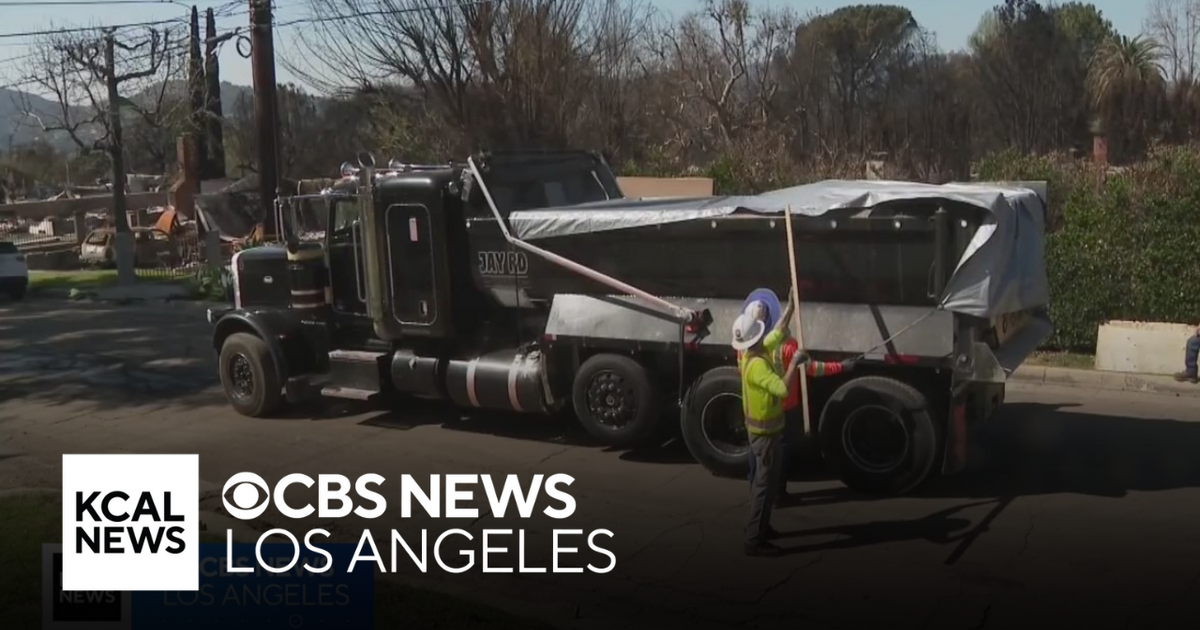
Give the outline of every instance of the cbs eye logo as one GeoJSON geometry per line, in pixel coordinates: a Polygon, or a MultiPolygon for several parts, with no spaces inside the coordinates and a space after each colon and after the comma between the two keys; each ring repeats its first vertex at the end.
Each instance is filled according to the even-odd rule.
{"type": "Polygon", "coordinates": [[[222,492],[222,501],[227,512],[232,516],[240,520],[252,520],[262,515],[270,504],[270,491],[265,481],[259,476],[250,472],[242,472],[234,475],[227,480],[222,492]]]}

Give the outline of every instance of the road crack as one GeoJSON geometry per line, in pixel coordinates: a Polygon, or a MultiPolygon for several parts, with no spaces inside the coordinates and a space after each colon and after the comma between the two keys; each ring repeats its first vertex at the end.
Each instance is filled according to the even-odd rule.
{"type": "Polygon", "coordinates": [[[572,447],[564,447],[550,454],[528,466],[527,468],[532,468],[545,463],[552,459],[568,452],[572,450],[572,447]]]}
{"type": "Polygon", "coordinates": [[[1036,511],[1030,510],[1028,518],[1028,527],[1023,537],[1022,546],[1017,552],[1009,561],[1006,566],[1010,567],[1021,557],[1025,554],[1029,547],[1030,538],[1035,529],[1035,520],[1041,515],[1041,511],[1036,511]]]}
{"type": "Polygon", "coordinates": [[[487,509],[481,512],[480,515],[473,519],[470,524],[467,525],[467,529],[471,529],[475,527],[480,521],[492,515],[492,508],[490,505],[487,509]]]}
{"type": "Polygon", "coordinates": [[[765,589],[754,603],[756,604],[761,603],[764,599],[777,590],[788,584],[801,571],[809,568],[823,561],[825,552],[821,552],[814,559],[795,568],[785,577],[765,589]]]}
{"type": "Polygon", "coordinates": [[[690,554],[682,561],[677,569],[663,581],[669,581],[679,575],[695,557],[703,546],[705,542],[705,534],[704,523],[701,521],[696,523],[699,527],[700,539],[694,546],[690,554]]]}
{"type": "Polygon", "coordinates": [[[981,618],[978,624],[968,630],[983,630],[985,627],[990,617],[992,606],[991,602],[989,601],[984,610],[981,618]]]}

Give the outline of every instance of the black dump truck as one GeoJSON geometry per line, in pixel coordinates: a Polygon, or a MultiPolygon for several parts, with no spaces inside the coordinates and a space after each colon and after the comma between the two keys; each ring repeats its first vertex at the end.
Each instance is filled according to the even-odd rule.
{"type": "Polygon", "coordinates": [[[786,297],[791,281],[784,212],[792,216],[804,349],[817,360],[860,358],[852,373],[808,381],[809,428],[825,461],[848,486],[862,491],[901,495],[935,473],[952,474],[965,466],[967,434],[1003,402],[1006,378],[1051,333],[1043,252],[1046,194],[1044,184],[920,184],[873,181],[828,181],[754,196],[626,199],[602,156],[582,151],[480,153],[461,163],[377,167],[368,153],[343,166],[342,179],[319,194],[327,213],[323,242],[299,239],[240,251],[233,260],[234,305],[209,312],[222,385],[233,408],[250,417],[270,416],[282,403],[317,395],[363,399],[437,399],[465,407],[546,414],[570,410],[597,443],[626,448],[660,435],[674,422],[695,459],[716,474],[745,474],[747,446],[731,327],[750,291],[762,287],[786,297]]]}

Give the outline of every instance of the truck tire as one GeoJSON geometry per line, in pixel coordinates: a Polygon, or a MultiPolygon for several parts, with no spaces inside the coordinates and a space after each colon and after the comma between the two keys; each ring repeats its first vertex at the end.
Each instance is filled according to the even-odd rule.
{"type": "Polygon", "coordinates": [[[258,337],[250,333],[238,332],[227,337],[221,346],[219,369],[221,382],[226,396],[233,408],[242,415],[258,418],[265,417],[279,408],[282,398],[282,383],[266,343],[258,337]]]}
{"type": "Polygon", "coordinates": [[[721,367],[710,370],[701,376],[689,390],[681,416],[681,433],[687,447],[693,456],[705,468],[716,475],[745,477],[748,472],[748,439],[746,435],[742,407],[741,382],[737,367],[721,367]]]}
{"type": "Polygon", "coordinates": [[[929,476],[937,460],[940,435],[926,397],[910,385],[891,378],[868,376],[854,379],[842,385],[832,396],[822,412],[819,427],[819,439],[824,458],[832,471],[852,490],[874,494],[901,495],[913,490],[929,476]]]}
{"type": "Polygon", "coordinates": [[[592,437],[608,446],[623,448],[637,445],[653,435],[659,424],[661,413],[658,397],[647,370],[636,361],[626,356],[611,354],[597,354],[586,360],[575,375],[572,391],[572,401],[576,416],[583,427],[592,437]]]}

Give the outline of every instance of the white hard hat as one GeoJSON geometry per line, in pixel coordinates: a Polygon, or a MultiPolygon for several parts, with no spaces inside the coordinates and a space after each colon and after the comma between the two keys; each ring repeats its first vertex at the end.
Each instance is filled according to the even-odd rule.
{"type": "Polygon", "coordinates": [[[749,313],[744,313],[735,320],[732,330],[732,345],[735,350],[743,351],[752,347],[761,340],[765,332],[765,323],[760,319],[755,317],[749,313]]]}
{"type": "Polygon", "coordinates": [[[749,303],[745,308],[744,313],[759,321],[765,321],[768,314],[768,310],[766,304],[760,300],[756,300],[749,303]]]}

